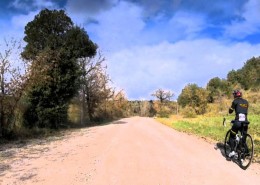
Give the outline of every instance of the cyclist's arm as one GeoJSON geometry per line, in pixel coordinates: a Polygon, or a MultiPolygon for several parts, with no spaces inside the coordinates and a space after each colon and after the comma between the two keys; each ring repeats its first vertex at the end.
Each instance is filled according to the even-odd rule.
{"type": "Polygon", "coordinates": [[[233,112],[235,109],[236,105],[234,101],[233,100],[231,107],[229,109],[229,114],[233,113],[233,112]]]}

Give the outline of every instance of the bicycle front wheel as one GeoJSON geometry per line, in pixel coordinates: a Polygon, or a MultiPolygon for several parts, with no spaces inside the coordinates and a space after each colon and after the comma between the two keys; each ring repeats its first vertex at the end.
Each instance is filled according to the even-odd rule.
{"type": "Polygon", "coordinates": [[[241,168],[245,170],[246,169],[249,167],[252,161],[254,153],[254,145],[253,140],[251,136],[252,135],[246,134],[244,136],[245,138],[243,142],[242,149],[243,149],[239,157],[240,159],[240,164],[241,168]]]}
{"type": "Polygon", "coordinates": [[[224,144],[224,148],[225,156],[228,157],[230,152],[231,152],[231,148],[229,140],[230,136],[231,129],[227,131],[225,138],[224,144]]]}

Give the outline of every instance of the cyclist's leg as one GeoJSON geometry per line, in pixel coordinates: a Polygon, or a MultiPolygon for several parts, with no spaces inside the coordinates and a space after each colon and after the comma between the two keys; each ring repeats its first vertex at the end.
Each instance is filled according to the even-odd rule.
{"type": "Polygon", "coordinates": [[[254,146],[252,137],[248,134],[247,133],[245,137],[246,143],[245,141],[247,148],[247,153],[244,152],[246,151],[241,152],[239,158],[241,160],[240,163],[242,169],[247,169],[250,165],[252,161],[254,153],[254,146]]]}
{"type": "Polygon", "coordinates": [[[235,146],[235,138],[237,131],[235,131],[232,129],[231,129],[229,141],[229,146],[230,144],[231,151],[233,151],[235,146]]]}
{"type": "Polygon", "coordinates": [[[247,137],[246,139],[248,129],[248,125],[244,125],[243,131],[243,135],[242,142],[243,140],[242,144],[243,142],[243,146],[245,149],[245,153],[248,153],[249,152],[248,147],[246,141],[247,137]]]}
{"type": "Polygon", "coordinates": [[[231,151],[233,151],[235,147],[235,143],[236,135],[237,134],[239,129],[240,129],[241,125],[241,123],[235,120],[231,122],[233,122],[233,123],[230,134],[229,142],[230,142],[231,151]]]}
{"type": "Polygon", "coordinates": [[[243,134],[246,135],[248,130],[248,124],[243,124],[243,134]]]}

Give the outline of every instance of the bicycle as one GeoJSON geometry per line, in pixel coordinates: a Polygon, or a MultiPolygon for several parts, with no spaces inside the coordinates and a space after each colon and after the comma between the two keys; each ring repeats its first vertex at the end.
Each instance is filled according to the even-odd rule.
{"type": "MultiPolygon", "coordinates": [[[[235,151],[237,155],[235,155],[233,159],[235,159],[238,163],[241,168],[245,170],[249,167],[252,162],[254,153],[254,145],[253,140],[250,134],[244,132],[245,126],[246,126],[250,123],[248,122],[241,122],[241,128],[242,128],[236,135],[234,151],[235,151]]],[[[231,148],[229,142],[229,140],[231,129],[229,129],[226,134],[224,144],[224,150],[226,157],[226,158],[230,158],[229,155],[230,151],[231,153],[231,148]]],[[[224,117],[223,122],[223,126],[226,126],[226,120],[224,117]]],[[[233,124],[232,121],[229,123],[233,124]]]]}

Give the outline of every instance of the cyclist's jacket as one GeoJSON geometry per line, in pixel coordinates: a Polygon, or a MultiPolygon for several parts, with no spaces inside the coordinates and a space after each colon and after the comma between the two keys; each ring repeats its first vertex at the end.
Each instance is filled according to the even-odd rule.
{"type": "Polygon", "coordinates": [[[234,99],[231,106],[229,110],[229,113],[231,113],[235,110],[236,115],[235,120],[242,121],[247,121],[248,108],[249,104],[248,106],[248,101],[240,97],[235,99],[234,99]]]}

